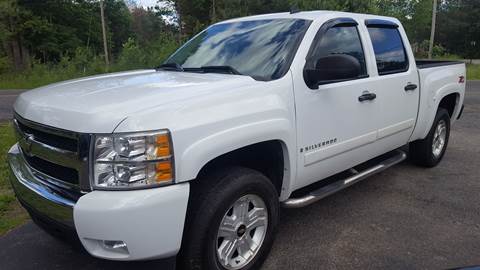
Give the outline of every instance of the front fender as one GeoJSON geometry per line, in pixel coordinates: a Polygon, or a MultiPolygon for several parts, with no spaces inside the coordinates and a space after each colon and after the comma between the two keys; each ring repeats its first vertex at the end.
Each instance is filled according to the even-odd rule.
{"type": "Polygon", "coordinates": [[[295,174],[295,160],[294,156],[296,152],[296,136],[294,98],[291,83],[291,78],[290,74],[280,79],[268,82],[250,81],[241,85],[231,85],[224,89],[212,91],[207,94],[195,95],[176,102],[166,104],[136,113],[130,116],[118,125],[114,132],[127,132],[153,130],[165,128],[170,130],[172,137],[175,167],[175,182],[183,182],[195,179],[202,168],[210,161],[222,155],[237,149],[257,143],[274,140],[282,142],[285,163],[284,182],[285,192],[282,191],[281,198],[289,192],[290,180],[295,174]]]}
{"type": "Polygon", "coordinates": [[[259,121],[237,126],[216,132],[194,141],[179,153],[175,152],[175,162],[180,165],[177,166],[176,177],[177,181],[181,182],[195,179],[202,168],[210,161],[222,155],[243,147],[251,145],[256,143],[273,140],[280,140],[286,149],[284,149],[285,165],[287,169],[285,173],[284,181],[292,178],[293,170],[295,167],[293,163],[294,159],[288,156],[293,151],[289,151],[290,146],[293,145],[294,139],[292,135],[293,125],[286,119],[271,119],[269,120],[259,121]]]}

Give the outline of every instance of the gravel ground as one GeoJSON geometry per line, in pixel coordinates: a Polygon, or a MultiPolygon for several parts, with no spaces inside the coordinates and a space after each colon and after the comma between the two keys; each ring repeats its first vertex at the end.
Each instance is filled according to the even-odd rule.
{"type": "MultiPolygon", "coordinates": [[[[280,226],[276,241],[263,269],[441,269],[480,264],[480,174],[477,170],[480,163],[480,82],[468,82],[467,87],[466,107],[462,118],[452,129],[449,146],[444,159],[438,167],[431,169],[417,168],[407,161],[310,206],[297,210],[282,209],[280,226]]],[[[136,269],[157,267],[154,262],[138,263],[125,263],[111,262],[95,259],[55,239],[29,222],[0,238],[0,268],[5,269],[136,269]]],[[[4,96],[0,91],[0,112],[10,111],[5,106],[4,96]]]]}

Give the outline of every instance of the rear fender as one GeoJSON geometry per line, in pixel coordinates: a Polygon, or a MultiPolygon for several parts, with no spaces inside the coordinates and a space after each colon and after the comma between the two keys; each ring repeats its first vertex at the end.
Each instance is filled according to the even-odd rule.
{"type": "Polygon", "coordinates": [[[454,93],[458,95],[454,112],[451,118],[451,123],[453,124],[459,112],[460,108],[459,104],[463,103],[463,92],[459,90],[459,86],[458,83],[451,83],[441,87],[437,92],[431,92],[429,97],[427,97],[426,104],[421,105],[418,118],[419,120],[412,136],[412,141],[425,138],[428,134],[434,121],[437,110],[438,112],[439,105],[442,99],[447,96],[454,93]]]}

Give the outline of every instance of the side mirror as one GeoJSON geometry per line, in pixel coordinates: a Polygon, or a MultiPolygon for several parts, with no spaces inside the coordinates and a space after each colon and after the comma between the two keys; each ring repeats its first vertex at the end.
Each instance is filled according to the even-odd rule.
{"type": "Polygon", "coordinates": [[[306,67],[304,70],[304,77],[308,86],[313,89],[318,89],[318,85],[346,80],[359,78],[361,74],[361,65],[357,58],[346,54],[339,54],[335,55],[331,55],[319,58],[313,63],[307,63],[306,67]],[[308,68],[309,66],[313,66],[312,68],[308,68]]]}

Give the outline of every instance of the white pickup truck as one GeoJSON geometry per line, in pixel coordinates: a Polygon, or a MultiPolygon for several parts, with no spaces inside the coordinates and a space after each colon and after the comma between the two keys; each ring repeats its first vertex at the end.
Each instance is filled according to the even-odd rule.
{"type": "Polygon", "coordinates": [[[428,167],[436,166],[442,158],[448,143],[450,127],[462,113],[465,87],[465,64],[457,62],[416,61],[404,30],[397,19],[370,15],[323,11],[263,15],[229,20],[212,25],[182,46],[157,69],[124,72],[84,78],[53,84],[24,93],[16,100],[14,126],[19,139],[8,154],[12,174],[11,181],[18,198],[37,223],[48,229],[73,233],[92,256],[112,260],[164,259],[184,269],[258,269],[265,259],[272,245],[279,218],[280,206],[292,208],[305,206],[404,160],[406,156],[403,146],[409,145],[409,155],[414,163],[428,167]]]}

